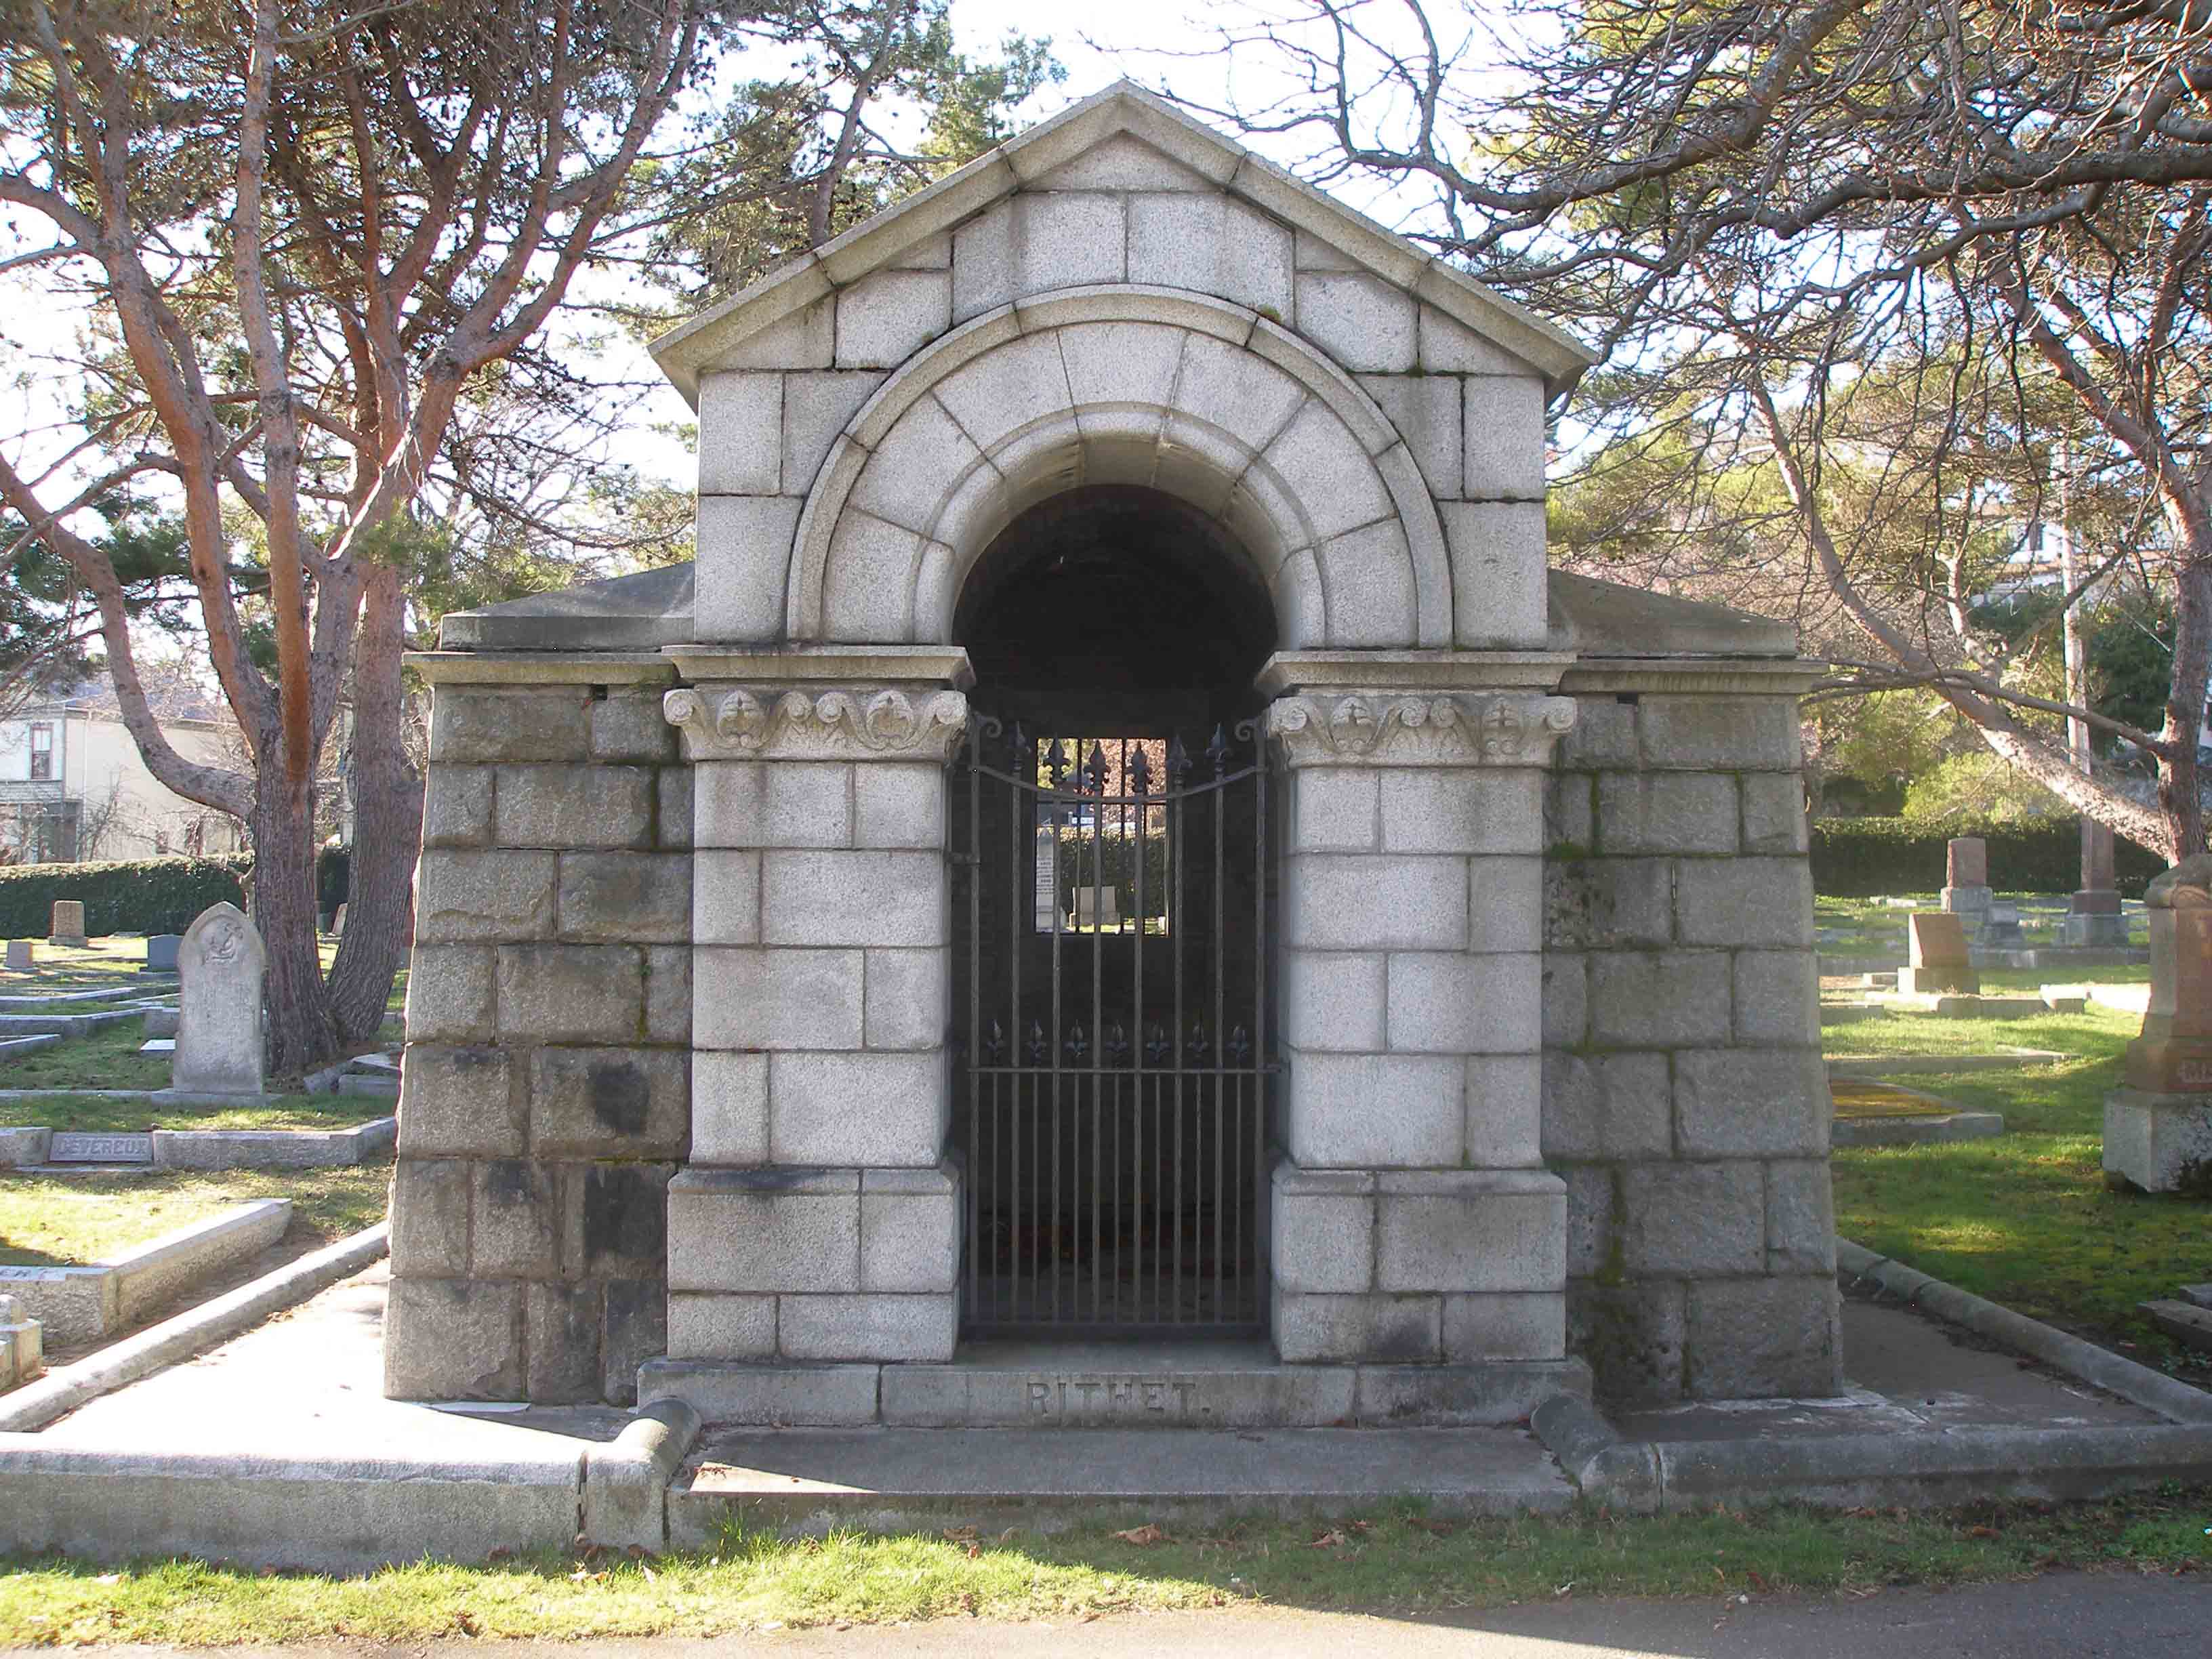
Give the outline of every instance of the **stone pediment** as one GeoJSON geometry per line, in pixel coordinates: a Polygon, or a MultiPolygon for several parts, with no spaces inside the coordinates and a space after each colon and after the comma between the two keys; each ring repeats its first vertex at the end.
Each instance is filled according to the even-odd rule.
{"type": "MultiPolygon", "coordinates": [[[[799,335],[834,326],[835,297],[872,276],[953,269],[955,233],[975,242],[974,256],[953,273],[955,323],[1025,295],[1101,282],[1144,282],[1224,292],[1220,275],[1179,281],[1176,251],[1198,244],[1174,209],[1162,207],[1156,227],[1102,231],[1083,208],[1084,198],[1131,192],[1151,199],[1213,196],[1296,235],[1301,272],[1378,282],[1425,303],[1465,333],[1448,347],[1461,367],[1480,362],[1483,373],[1538,375],[1556,398],[1595,359],[1577,341],[1442,260],[1125,80],[1007,140],[924,190],[780,268],[653,343],[654,360],[695,406],[702,371],[776,363],[799,335]],[[1054,199],[1002,230],[974,223],[1009,198],[1026,194],[1054,199]]],[[[1294,296],[1249,288],[1229,271],[1226,294],[1297,330],[1294,296]]]]}

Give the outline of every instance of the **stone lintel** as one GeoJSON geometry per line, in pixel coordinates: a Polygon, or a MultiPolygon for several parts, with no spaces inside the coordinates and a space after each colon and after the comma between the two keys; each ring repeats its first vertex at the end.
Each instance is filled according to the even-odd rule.
{"type": "Polygon", "coordinates": [[[802,689],[788,683],[749,687],[711,684],[672,690],[662,700],[665,716],[681,731],[689,760],[885,761],[944,763],[966,731],[969,707],[962,691],[927,687],[854,686],[830,689],[810,682],[802,689]]]}
{"type": "Polygon", "coordinates": [[[407,653],[403,662],[432,684],[670,684],[678,678],[675,665],[658,653],[617,652],[502,652],[442,651],[407,653]]]}
{"type": "Polygon", "coordinates": [[[1582,658],[1565,669],[1558,689],[1568,695],[1636,694],[1713,696],[1799,696],[1827,676],[1826,665],[1809,659],[1780,659],[1698,658],[1582,658]]]}
{"type": "Polygon", "coordinates": [[[1297,690],[1346,690],[1389,687],[1401,690],[1553,690],[1576,659],[1571,653],[1522,651],[1359,650],[1311,650],[1274,653],[1255,677],[1256,689],[1271,696],[1297,690]]]}
{"type": "Polygon", "coordinates": [[[793,646],[769,649],[734,649],[726,646],[687,644],[666,647],[664,653],[687,682],[772,684],[824,683],[922,689],[939,686],[964,690],[975,679],[967,653],[963,647],[933,645],[852,645],[793,646]]]}
{"type": "Polygon", "coordinates": [[[1290,767],[1365,765],[1389,768],[1541,768],[1548,764],[1553,745],[1575,723],[1576,706],[1571,698],[1519,693],[1492,696],[1421,690],[1359,690],[1285,696],[1269,704],[1267,713],[1267,734],[1279,744],[1290,767]]]}

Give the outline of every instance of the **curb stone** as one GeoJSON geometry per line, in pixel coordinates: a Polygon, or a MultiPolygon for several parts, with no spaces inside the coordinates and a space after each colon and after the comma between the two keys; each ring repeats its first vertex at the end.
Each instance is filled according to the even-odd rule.
{"type": "Polygon", "coordinates": [[[585,1542],[612,1548],[640,1547],[656,1554],[667,1548],[667,1491],[704,1425],[697,1411],[679,1400],[665,1399],[644,1406],[611,1445],[590,1447],[584,1454],[580,1535],[585,1542]]]}
{"type": "Polygon", "coordinates": [[[52,1370],[44,1378],[0,1398],[0,1433],[28,1433],[85,1404],[167,1365],[195,1357],[284,1308],[294,1305],[380,1258],[388,1247],[388,1225],[381,1222],[71,1364],[52,1370]]]}

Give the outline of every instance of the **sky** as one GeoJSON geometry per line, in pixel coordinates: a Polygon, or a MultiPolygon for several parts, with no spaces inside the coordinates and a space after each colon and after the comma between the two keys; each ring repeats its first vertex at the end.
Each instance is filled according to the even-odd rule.
{"type": "MultiPolygon", "coordinates": [[[[1185,97],[1215,106],[1230,100],[1232,65],[1227,55],[1214,50],[1214,28],[1246,15],[1240,6],[1196,0],[1115,0],[1110,8],[1054,0],[952,0],[951,18],[962,48],[984,57],[1011,31],[1048,37],[1066,75],[1061,84],[1048,88],[1019,113],[1024,125],[1043,118],[1126,76],[1155,86],[1164,77],[1185,97]]],[[[83,316],[42,297],[32,301],[21,284],[0,282],[0,434],[61,419],[68,384],[41,356],[51,352],[66,360],[83,316]]],[[[623,447],[642,473],[687,486],[694,466],[688,449],[665,429],[685,426],[690,413],[673,388],[665,386],[642,348],[625,339],[610,348],[598,365],[611,378],[639,380],[659,388],[634,410],[635,430],[623,447]]],[[[1265,54],[1240,54],[1234,64],[1235,89],[1249,103],[1264,101],[1273,61],[1265,54]]],[[[1350,203],[1389,222],[1405,210],[1375,189],[1363,195],[1355,184],[1332,186],[1350,203]]],[[[54,431],[31,446],[10,445],[17,465],[66,447],[69,434],[54,431]]],[[[0,255],[41,229],[32,215],[10,237],[0,224],[0,255]]],[[[1298,143],[1262,140],[1256,146],[1286,165],[1298,161],[1298,143]]],[[[554,324],[555,338],[592,324],[554,324]]]]}

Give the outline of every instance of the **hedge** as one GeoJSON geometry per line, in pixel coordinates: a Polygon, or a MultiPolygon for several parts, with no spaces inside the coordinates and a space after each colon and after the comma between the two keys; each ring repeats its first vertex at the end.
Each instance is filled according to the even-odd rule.
{"type": "Polygon", "coordinates": [[[48,935],[53,901],[76,899],[84,903],[87,933],[94,936],[117,933],[181,933],[200,913],[218,902],[244,902],[243,877],[252,866],[252,854],[241,853],[210,857],[170,857],[131,861],[44,864],[0,867],[0,937],[43,939],[48,935]]]}
{"type": "MultiPolygon", "coordinates": [[[[1814,892],[1827,897],[1856,897],[1936,891],[1943,885],[1947,866],[1947,842],[1956,836],[1978,836],[1987,841],[1989,882],[1997,890],[2070,895],[2080,881],[2080,820],[2069,816],[2008,821],[1949,820],[1937,824],[1899,817],[1815,819],[1810,826],[1810,863],[1814,892]]],[[[2163,860],[2124,840],[2115,841],[2116,884],[2124,896],[2140,898],[2148,882],[2166,867],[2163,860]]]]}

